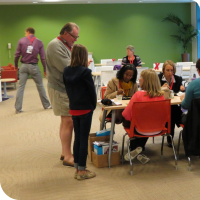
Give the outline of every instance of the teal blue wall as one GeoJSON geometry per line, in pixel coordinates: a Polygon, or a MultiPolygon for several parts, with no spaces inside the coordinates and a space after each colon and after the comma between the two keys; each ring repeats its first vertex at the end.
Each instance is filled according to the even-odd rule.
{"type": "MultiPolygon", "coordinates": [[[[35,28],[37,37],[42,40],[46,49],[49,41],[56,37],[63,25],[70,21],[77,23],[80,27],[80,39],[78,39],[78,43],[84,44],[93,55],[95,63],[100,63],[100,59],[114,58],[118,59],[126,55],[126,45],[133,45],[135,48],[135,54],[140,56],[142,61],[146,63],[144,66],[152,67],[153,62],[163,62],[167,59],[171,59],[175,62],[181,61],[181,57],[182,49],[181,44],[177,43],[170,35],[175,33],[177,29],[176,25],[168,22],[162,22],[162,19],[169,13],[173,13],[179,16],[185,22],[191,23],[191,3],[174,4],[166,4],[163,3],[159,4],[106,4],[74,5],[70,4],[56,5],[0,5],[0,52],[1,66],[6,65],[10,62],[14,64],[14,55],[17,45],[18,40],[24,36],[25,28],[30,26],[35,28]],[[9,60],[7,45],[9,42],[13,45],[11,50],[12,58],[9,60]]],[[[191,53],[191,46],[189,50],[191,53]]]]}

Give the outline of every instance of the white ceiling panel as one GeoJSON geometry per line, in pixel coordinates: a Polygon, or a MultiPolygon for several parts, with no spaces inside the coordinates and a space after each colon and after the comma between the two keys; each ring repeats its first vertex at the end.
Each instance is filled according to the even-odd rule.
{"type": "Polygon", "coordinates": [[[34,4],[32,3],[39,4],[103,4],[120,3],[185,3],[196,2],[193,0],[0,0],[0,5],[5,5],[16,4],[14,5],[21,4],[34,4]]]}

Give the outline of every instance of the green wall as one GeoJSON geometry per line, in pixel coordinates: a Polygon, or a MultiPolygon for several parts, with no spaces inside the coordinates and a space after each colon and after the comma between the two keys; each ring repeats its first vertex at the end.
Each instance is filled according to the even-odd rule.
{"type": "MultiPolygon", "coordinates": [[[[117,58],[121,58],[126,55],[126,45],[133,45],[135,48],[135,54],[140,56],[142,61],[146,63],[144,66],[152,67],[153,62],[163,62],[167,59],[171,59],[175,62],[181,61],[182,46],[169,36],[175,33],[177,29],[176,25],[168,22],[162,22],[162,19],[169,13],[177,14],[184,22],[190,23],[191,19],[191,3],[174,4],[176,3],[168,4],[161,3],[159,4],[92,4],[88,5],[84,4],[80,5],[65,4],[59,5],[0,5],[0,54],[1,66],[6,65],[10,62],[14,64],[14,55],[17,45],[18,40],[24,36],[25,27],[35,27],[37,37],[42,40],[46,49],[48,42],[57,36],[64,24],[70,21],[77,23],[80,27],[80,37],[77,42],[86,46],[89,52],[92,52],[95,63],[100,63],[100,59],[117,58]],[[12,48],[11,53],[12,57],[10,60],[7,45],[10,41],[12,48]]],[[[189,50],[191,53],[191,46],[189,50]]]]}

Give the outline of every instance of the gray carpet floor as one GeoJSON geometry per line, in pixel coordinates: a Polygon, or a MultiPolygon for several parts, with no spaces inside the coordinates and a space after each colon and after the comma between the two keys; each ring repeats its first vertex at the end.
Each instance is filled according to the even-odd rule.
{"type": "MultiPolygon", "coordinates": [[[[144,153],[150,158],[150,162],[143,166],[138,160],[134,160],[133,177],[129,173],[129,162],[110,168],[96,168],[88,159],[87,164],[88,169],[96,172],[97,176],[91,180],[78,181],[73,178],[74,174],[74,168],[64,167],[60,161],[61,148],[58,131],[59,130],[60,118],[55,116],[52,110],[44,110],[40,101],[34,81],[29,79],[25,89],[23,107],[24,112],[19,114],[15,114],[14,104],[15,102],[16,91],[8,87],[8,95],[14,95],[14,97],[0,103],[0,182],[3,189],[7,195],[15,199],[22,200],[94,200],[130,200],[134,199],[141,200],[155,200],[159,199],[188,200],[192,199],[196,200],[200,200],[200,192],[199,188],[200,182],[200,161],[198,157],[192,157],[192,170],[188,171],[187,159],[184,155],[183,145],[181,142],[180,155],[180,159],[178,163],[178,170],[175,170],[174,159],[172,149],[167,147],[165,142],[163,159],[160,158],[161,137],[155,138],[155,144],[152,143],[152,138],[149,139],[144,153]]],[[[98,106],[94,113],[91,130],[91,134],[99,130],[99,116],[102,109],[98,106]]],[[[114,139],[120,143],[120,150],[121,148],[122,136],[124,132],[122,125],[116,125],[116,133],[114,139]]],[[[181,128],[176,128],[175,141],[177,147],[177,142],[178,134],[181,128]]],[[[44,79],[45,89],[48,81],[44,79]]]]}

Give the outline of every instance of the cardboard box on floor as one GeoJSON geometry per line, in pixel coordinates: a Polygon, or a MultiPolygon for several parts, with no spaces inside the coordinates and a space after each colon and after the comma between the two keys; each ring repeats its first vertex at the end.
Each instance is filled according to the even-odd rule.
{"type": "MultiPolygon", "coordinates": [[[[92,161],[94,165],[99,168],[107,167],[108,165],[108,154],[98,155],[94,153],[94,147],[93,142],[96,141],[108,141],[110,140],[110,136],[105,136],[97,137],[95,133],[93,133],[89,135],[89,138],[88,153],[91,163],[92,161]]],[[[118,165],[120,164],[120,152],[113,152],[111,156],[111,166],[118,165]]]]}

